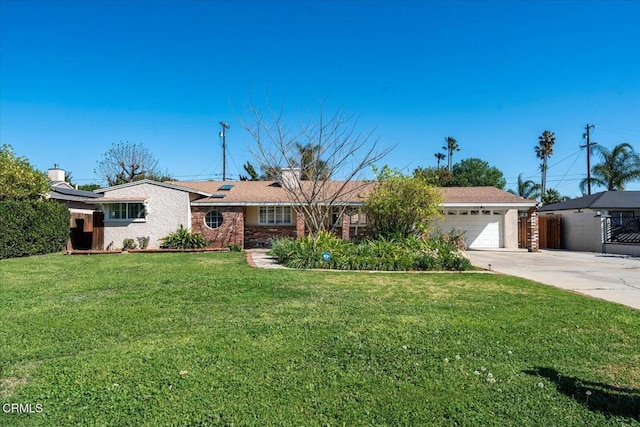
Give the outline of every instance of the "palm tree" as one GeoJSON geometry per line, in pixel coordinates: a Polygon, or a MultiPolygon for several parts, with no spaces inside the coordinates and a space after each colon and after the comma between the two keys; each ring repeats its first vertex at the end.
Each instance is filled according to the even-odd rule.
{"type": "Polygon", "coordinates": [[[328,163],[320,158],[321,145],[314,145],[310,143],[303,145],[299,143],[296,143],[296,148],[298,149],[300,157],[300,180],[323,180],[329,177],[328,163]]]}
{"type": "Polygon", "coordinates": [[[544,205],[546,205],[563,201],[569,200],[569,197],[561,195],[557,189],[548,189],[545,195],[541,200],[544,205]]]}
{"type": "Polygon", "coordinates": [[[540,166],[541,170],[541,183],[540,190],[541,198],[544,198],[546,193],[546,174],[548,167],[548,159],[553,153],[553,147],[555,143],[555,133],[545,130],[539,138],[539,144],[535,148],[535,152],[537,157],[543,161],[540,166]]]}
{"type": "MultiPolygon", "coordinates": [[[[594,185],[604,187],[609,191],[624,190],[627,183],[640,179],[640,155],[634,151],[632,146],[627,143],[617,144],[611,151],[601,145],[594,145],[591,152],[597,152],[602,157],[602,162],[591,167],[591,184],[594,185]]],[[[580,183],[580,188],[583,194],[588,183],[588,178],[584,178],[580,183]]]]}
{"type": "Polygon", "coordinates": [[[441,153],[437,153],[433,156],[435,156],[437,160],[437,169],[440,169],[440,162],[446,158],[447,157],[445,154],[441,153]]]}
{"type": "Polygon", "coordinates": [[[453,152],[456,151],[460,151],[460,150],[459,146],[455,138],[450,137],[445,137],[445,139],[446,145],[442,147],[442,149],[447,150],[448,156],[448,169],[451,173],[453,165],[452,162],[453,152]]]}
{"type": "Polygon", "coordinates": [[[526,199],[537,199],[540,195],[540,185],[531,180],[524,180],[522,176],[524,174],[519,174],[518,179],[517,188],[517,192],[512,190],[508,190],[510,193],[515,194],[526,199]]]}

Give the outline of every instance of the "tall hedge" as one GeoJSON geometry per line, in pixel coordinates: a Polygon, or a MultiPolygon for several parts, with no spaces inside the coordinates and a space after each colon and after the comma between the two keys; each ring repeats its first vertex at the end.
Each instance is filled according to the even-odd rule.
{"type": "Polygon", "coordinates": [[[56,252],[64,249],[69,238],[70,215],[68,209],[63,205],[53,201],[43,200],[30,201],[16,200],[1,200],[0,205],[0,259],[28,256],[56,252]]]}

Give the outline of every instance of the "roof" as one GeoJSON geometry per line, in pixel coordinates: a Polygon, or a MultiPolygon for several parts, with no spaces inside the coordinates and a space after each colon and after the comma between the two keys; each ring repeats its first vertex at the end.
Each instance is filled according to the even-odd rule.
{"type": "MultiPolygon", "coordinates": [[[[193,204],[244,205],[275,204],[291,204],[292,202],[286,190],[276,181],[195,181],[189,182],[181,181],[172,183],[208,194],[208,197],[196,200],[193,204]],[[226,190],[221,188],[230,188],[226,190]]],[[[373,187],[374,183],[362,181],[328,181],[323,189],[315,189],[323,194],[322,200],[333,200],[337,194],[336,202],[344,203],[361,203],[373,187]]],[[[309,191],[312,190],[311,183],[302,181],[302,185],[309,191]]]]}
{"type": "Polygon", "coordinates": [[[111,198],[107,197],[101,197],[97,199],[85,200],[85,203],[92,204],[100,204],[121,203],[141,203],[146,201],[149,197],[115,197],[111,198]]]}
{"type": "Polygon", "coordinates": [[[482,187],[448,187],[438,188],[444,200],[444,204],[458,204],[463,203],[486,204],[513,204],[527,206],[535,206],[537,201],[526,199],[495,187],[486,186],[482,187]]]}
{"type": "MultiPolygon", "coordinates": [[[[205,194],[216,195],[196,200],[193,204],[220,205],[248,205],[271,204],[292,204],[285,189],[276,181],[201,181],[185,182],[174,182],[183,187],[193,188],[205,194]],[[233,185],[231,189],[226,191],[220,190],[222,185],[233,185]]],[[[485,205],[494,206],[532,207],[536,205],[536,200],[528,200],[505,191],[494,187],[448,187],[439,189],[443,197],[445,206],[485,205]]],[[[337,193],[341,194],[335,201],[342,203],[360,204],[364,199],[376,186],[376,182],[360,181],[329,181],[324,189],[324,200],[332,199],[337,193]]]]}
{"type": "Polygon", "coordinates": [[[640,191],[605,191],[585,196],[578,198],[543,206],[538,210],[543,211],[570,210],[581,209],[601,209],[605,210],[620,209],[640,209],[640,191]]]}
{"type": "Polygon", "coordinates": [[[70,201],[80,202],[84,202],[88,199],[100,198],[102,196],[93,192],[75,189],[67,184],[59,181],[51,184],[51,191],[48,195],[50,199],[70,201]]]}
{"type": "Polygon", "coordinates": [[[149,184],[172,189],[182,191],[199,194],[203,196],[209,196],[211,193],[203,193],[193,188],[189,188],[179,185],[173,183],[156,181],[147,179],[142,179],[144,180],[135,181],[122,184],[114,186],[103,188],[95,190],[95,193],[106,193],[104,192],[130,187],[145,184],[149,184]]]}

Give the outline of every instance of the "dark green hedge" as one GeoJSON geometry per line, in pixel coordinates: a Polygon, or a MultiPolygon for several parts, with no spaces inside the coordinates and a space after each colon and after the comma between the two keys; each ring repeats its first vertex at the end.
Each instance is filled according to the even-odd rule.
{"type": "Polygon", "coordinates": [[[0,202],[0,259],[28,256],[56,252],[64,249],[69,238],[70,215],[68,209],[63,205],[53,201],[27,201],[5,200],[0,202]]]}

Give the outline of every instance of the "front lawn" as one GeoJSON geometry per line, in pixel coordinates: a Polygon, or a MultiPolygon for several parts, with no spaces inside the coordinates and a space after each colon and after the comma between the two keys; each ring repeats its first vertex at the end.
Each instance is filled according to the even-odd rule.
{"type": "Polygon", "coordinates": [[[508,276],[467,273],[355,273],[251,269],[240,253],[173,253],[94,256],[51,255],[0,261],[0,400],[3,404],[0,425],[234,425],[603,425],[640,424],[640,311],[508,276]],[[32,414],[7,413],[11,403],[31,404],[32,414]]]}

